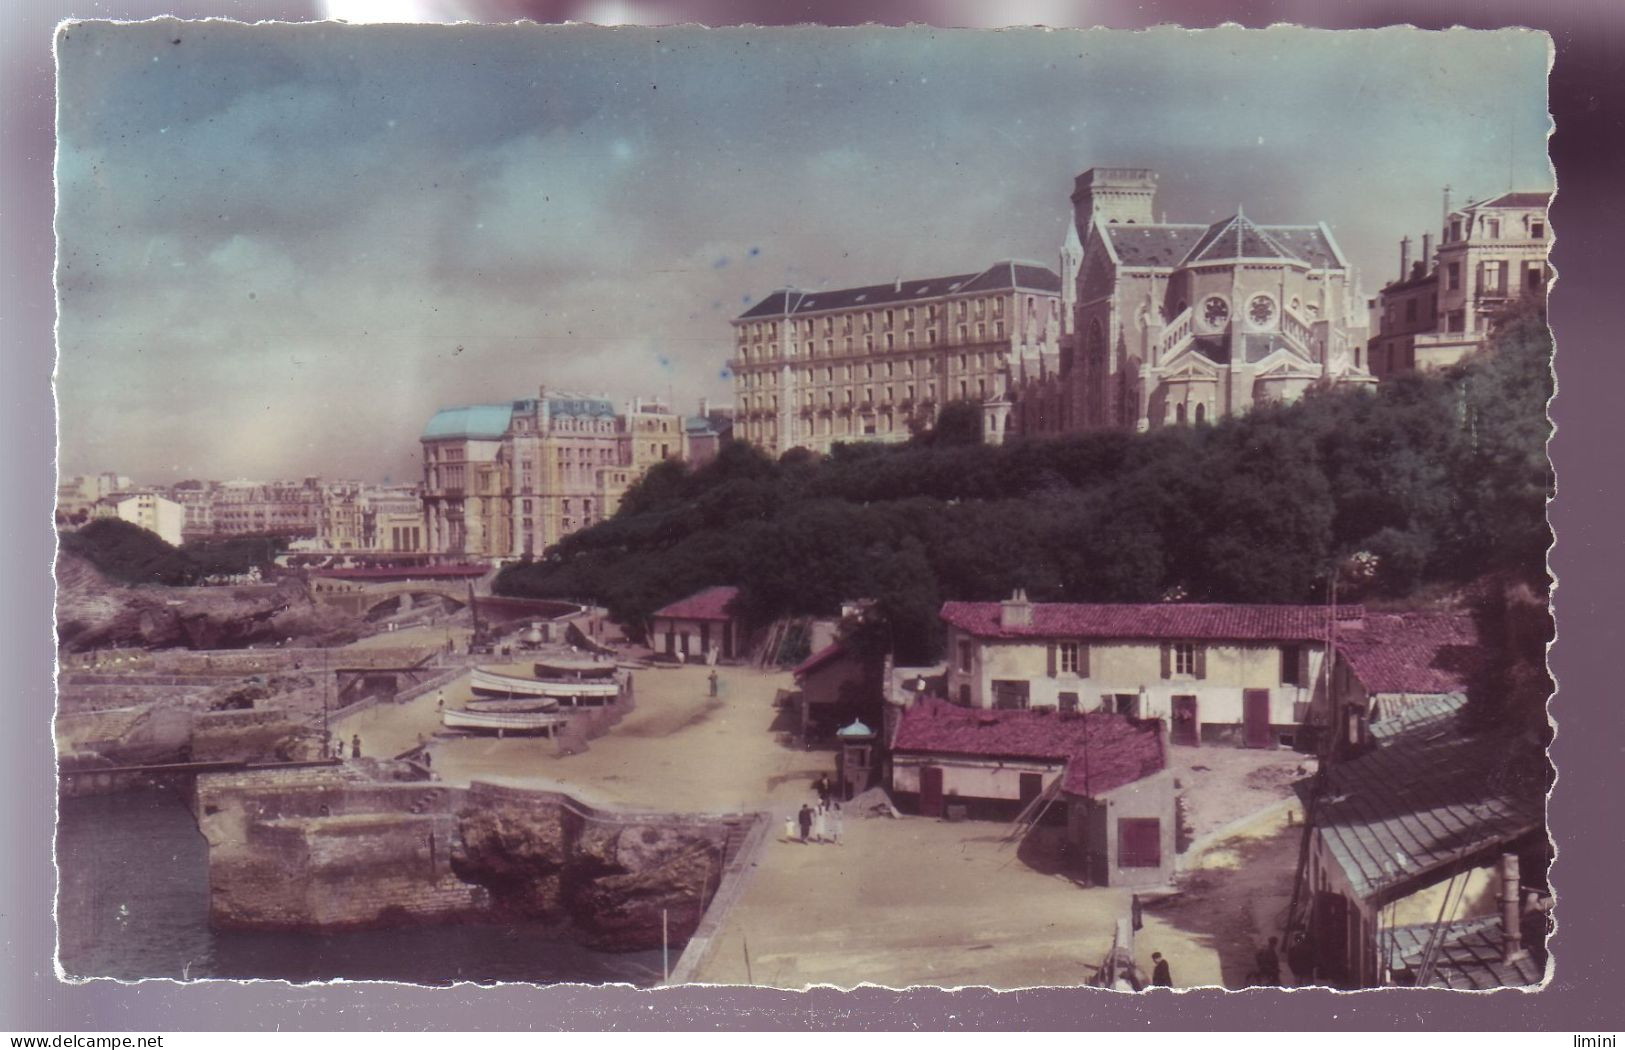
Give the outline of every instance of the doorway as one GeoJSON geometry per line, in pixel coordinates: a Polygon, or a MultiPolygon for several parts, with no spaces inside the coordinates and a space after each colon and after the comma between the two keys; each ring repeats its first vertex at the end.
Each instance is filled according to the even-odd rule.
{"type": "Polygon", "coordinates": [[[1197,697],[1193,695],[1174,695],[1172,699],[1172,713],[1171,742],[1177,745],[1200,746],[1200,728],[1197,697]]]}
{"type": "Polygon", "coordinates": [[[927,766],[920,769],[920,812],[922,816],[937,817],[942,816],[943,782],[943,770],[939,767],[927,766]]]}
{"type": "Polygon", "coordinates": [[[1269,748],[1273,742],[1270,727],[1270,698],[1269,691],[1264,689],[1247,689],[1243,693],[1244,711],[1244,744],[1250,748],[1269,748]]]}

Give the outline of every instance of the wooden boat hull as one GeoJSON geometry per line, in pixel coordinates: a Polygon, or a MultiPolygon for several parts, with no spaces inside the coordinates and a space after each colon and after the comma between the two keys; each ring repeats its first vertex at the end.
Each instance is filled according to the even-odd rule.
{"type": "Polygon", "coordinates": [[[568,720],[566,716],[553,712],[487,712],[451,709],[442,711],[442,723],[446,728],[492,732],[519,733],[544,733],[552,735],[563,729],[568,720]]]}
{"type": "Polygon", "coordinates": [[[471,674],[471,688],[477,695],[491,697],[553,697],[566,702],[608,702],[619,696],[619,683],[613,680],[568,681],[519,677],[477,668],[471,674]]]}
{"type": "Polygon", "coordinates": [[[463,710],[478,713],[537,713],[555,711],[559,708],[559,699],[549,696],[530,698],[470,700],[465,704],[463,710]]]}

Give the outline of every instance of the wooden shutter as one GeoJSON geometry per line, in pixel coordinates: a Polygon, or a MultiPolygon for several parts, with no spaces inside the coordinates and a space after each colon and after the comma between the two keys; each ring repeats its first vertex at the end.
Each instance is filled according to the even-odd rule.
{"type": "Polygon", "coordinates": [[[1078,647],[1078,659],[1076,672],[1079,677],[1086,678],[1090,677],[1090,646],[1086,643],[1079,642],[1078,647]]]}
{"type": "Polygon", "coordinates": [[[1056,643],[1050,642],[1047,648],[1047,673],[1049,677],[1053,678],[1057,676],[1057,664],[1058,660],[1057,647],[1056,643]]]}
{"type": "Polygon", "coordinates": [[[1118,867],[1161,867],[1161,848],[1160,820],[1156,818],[1123,818],[1118,821],[1118,867]]]}
{"type": "Polygon", "coordinates": [[[1310,676],[1310,659],[1311,653],[1308,645],[1298,647],[1299,664],[1298,685],[1304,687],[1312,687],[1312,682],[1310,676]]]}
{"type": "Polygon", "coordinates": [[[1297,684],[1295,676],[1297,669],[1296,647],[1283,645],[1280,651],[1280,681],[1282,685],[1292,685],[1297,684]]]}
{"type": "Polygon", "coordinates": [[[1194,674],[1197,679],[1205,679],[1206,675],[1206,647],[1202,645],[1193,645],[1194,661],[1194,674]]]}
{"type": "Polygon", "coordinates": [[[1166,679],[1171,678],[1171,644],[1166,642],[1161,644],[1161,678],[1166,679]]]}

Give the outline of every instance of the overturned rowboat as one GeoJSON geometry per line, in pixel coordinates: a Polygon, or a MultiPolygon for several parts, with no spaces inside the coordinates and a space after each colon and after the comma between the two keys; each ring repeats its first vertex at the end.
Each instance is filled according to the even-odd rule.
{"type": "Polygon", "coordinates": [[[568,721],[568,716],[555,712],[497,712],[462,709],[447,709],[441,712],[442,723],[446,728],[504,733],[536,733],[554,736],[565,727],[568,721]]]}
{"type": "Polygon", "coordinates": [[[462,710],[479,713],[532,713],[556,711],[560,705],[558,699],[550,696],[527,698],[476,699],[468,701],[462,710]]]}
{"type": "Polygon", "coordinates": [[[476,695],[488,697],[550,697],[570,706],[610,703],[620,694],[620,684],[611,665],[610,676],[586,679],[530,678],[477,668],[471,674],[471,688],[476,695]]]}

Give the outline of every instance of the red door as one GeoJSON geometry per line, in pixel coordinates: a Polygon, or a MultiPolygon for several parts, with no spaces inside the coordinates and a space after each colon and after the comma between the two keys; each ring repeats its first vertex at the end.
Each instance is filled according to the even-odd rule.
{"type": "Polygon", "coordinates": [[[1271,746],[1272,740],[1270,725],[1270,696],[1268,690],[1252,689],[1244,691],[1244,742],[1247,747],[1256,748],[1266,748],[1271,746]]]}
{"type": "Polygon", "coordinates": [[[1171,740],[1175,745],[1198,746],[1200,742],[1197,697],[1192,695],[1177,695],[1172,698],[1173,723],[1171,729],[1171,740]]]}
{"type": "Polygon", "coordinates": [[[926,766],[920,769],[920,811],[922,816],[938,817],[942,816],[943,782],[943,770],[939,767],[926,766]]]}

